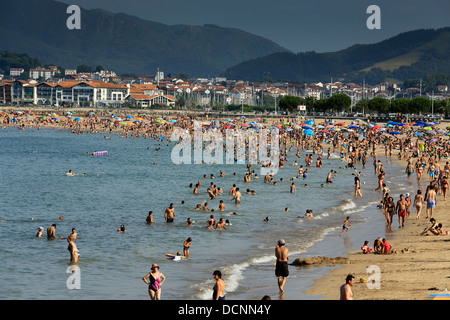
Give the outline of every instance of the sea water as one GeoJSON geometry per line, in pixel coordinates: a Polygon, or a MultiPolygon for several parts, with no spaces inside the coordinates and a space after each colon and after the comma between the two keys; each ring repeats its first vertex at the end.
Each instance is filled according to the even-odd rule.
{"type": "MultiPolygon", "coordinates": [[[[173,164],[171,158],[173,143],[141,138],[123,138],[118,133],[106,137],[102,134],[79,134],[53,129],[27,129],[7,128],[0,131],[1,191],[0,254],[2,262],[0,266],[0,299],[149,299],[147,287],[141,278],[150,271],[151,264],[157,263],[165,277],[162,299],[211,299],[214,269],[222,270],[228,299],[258,299],[267,294],[276,296],[278,290],[274,273],[274,248],[279,239],[284,238],[290,251],[290,261],[307,256],[343,256],[345,252],[359,248],[364,240],[372,241],[379,236],[385,236],[384,218],[377,206],[382,195],[375,191],[377,179],[370,161],[364,169],[357,164],[357,172],[344,168],[346,163],[335,154],[329,159],[323,158],[323,168],[309,167],[308,177],[293,179],[298,191],[290,193],[290,177],[297,177],[298,166],[291,166],[294,161],[306,168],[304,158],[311,150],[300,151],[301,158],[295,157],[295,150],[288,154],[288,162],[274,177],[277,185],[264,183],[263,176],[245,184],[243,176],[247,169],[245,163],[215,165],[201,164],[173,164]],[[46,228],[56,223],[56,236],[67,237],[74,227],[78,233],[77,246],[80,252],[78,267],[78,290],[69,287],[70,263],[66,240],[46,240],[45,230],[42,238],[35,237],[39,226],[46,228]],[[189,260],[175,261],[167,259],[166,255],[182,251],[184,239],[193,238],[189,260]],[[212,213],[217,221],[221,217],[231,222],[227,230],[209,230],[206,221],[212,213]],[[223,190],[223,194],[210,201],[205,192],[211,181],[223,190]],[[361,171],[362,198],[354,199],[354,174],[361,171]],[[173,223],[164,222],[164,210],[173,202],[177,220],[173,223]],[[240,188],[242,195],[241,203],[236,205],[228,193],[233,184],[240,188]],[[347,216],[352,217],[349,233],[339,236],[341,226],[347,216]],[[205,201],[216,212],[196,211],[194,206],[205,201]],[[324,183],[329,170],[337,171],[333,184],[324,183]],[[196,196],[189,185],[199,180],[203,185],[196,196]],[[153,211],[156,224],[148,225],[145,221],[149,211],[153,211]],[[303,218],[307,209],[313,209],[314,218],[303,218]],[[108,151],[108,156],[92,156],[94,151],[108,151]],[[219,200],[225,200],[225,212],[218,211],[219,200]],[[185,225],[189,216],[194,222],[192,228],[185,225]],[[81,175],[65,176],[69,169],[81,175]],[[123,223],[127,233],[116,232],[123,223]],[[245,194],[246,189],[255,190],[256,195],[245,194]],[[218,176],[220,171],[227,173],[225,177],[218,176]]],[[[284,296],[290,299],[318,299],[303,293],[327,267],[303,268],[291,266],[284,296]]],[[[415,191],[415,186],[394,162],[383,159],[392,195],[415,191]]],[[[259,175],[258,167],[254,166],[255,172],[259,175]]]]}

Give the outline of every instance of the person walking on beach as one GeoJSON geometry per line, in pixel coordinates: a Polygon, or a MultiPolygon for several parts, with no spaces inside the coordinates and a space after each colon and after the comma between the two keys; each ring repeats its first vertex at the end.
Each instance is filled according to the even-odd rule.
{"type": "Polygon", "coordinates": [[[343,284],[340,288],[340,300],[353,300],[353,292],[351,287],[353,286],[355,281],[355,277],[353,275],[349,274],[350,275],[347,275],[345,284],[343,284]]]}
{"type": "Polygon", "coordinates": [[[384,207],[384,211],[386,222],[386,226],[389,230],[392,226],[393,216],[395,213],[395,204],[392,197],[389,196],[387,201],[384,207]]]}
{"type": "Polygon", "coordinates": [[[419,218],[422,208],[424,201],[421,190],[419,189],[414,199],[414,205],[416,208],[416,210],[417,214],[416,219],[420,219],[419,218]]]}
{"type": "Polygon", "coordinates": [[[359,177],[356,177],[354,178],[355,182],[355,198],[360,197],[362,197],[361,188],[361,183],[359,177]]]}
{"type": "Polygon", "coordinates": [[[176,218],[174,209],[174,205],[175,204],[171,203],[168,208],[166,208],[164,215],[164,217],[167,223],[173,223],[176,218]]]}
{"type": "Polygon", "coordinates": [[[351,225],[349,224],[350,218],[348,215],[346,219],[342,225],[342,229],[339,235],[340,237],[345,230],[346,235],[348,232],[349,228],[351,225]]]}
{"type": "Polygon", "coordinates": [[[276,260],[275,267],[275,274],[278,279],[277,280],[278,286],[281,293],[284,293],[284,286],[289,275],[288,264],[288,254],[289,250],[285,246],[285,240],[280,239],[277,244],[275,251],[276,260]]]}
{"type": "Polygon", "coordinates": [[[160,267],[155,263],[154,263],[151,268],[151,272],[150,272],[142,278],[144,282],[148,285],[148,291],[150,296],[152,300],[161,300],[161,287],[166,278],[163,274],[159,272],[160,267]]]}
{"type": "Polygon", "coordinates": [[[400,195],[400,199],[401,200],[397,201],[396,210],[398,215],[399,227],[399,228],[404,227],[404,221],[406,216],[407,204],[406,200],[404,198],[403,194],[400,195]]]}
{"type": "Polygon", "coordinates": [[[433,214],[433,210],[436,206],[437,198],[436,192],[434,188],[430,186],[428,186],[428,191],[427,189],[425,200],[427,204],[427,214],[426,218],[432,218],[433,214]]]}

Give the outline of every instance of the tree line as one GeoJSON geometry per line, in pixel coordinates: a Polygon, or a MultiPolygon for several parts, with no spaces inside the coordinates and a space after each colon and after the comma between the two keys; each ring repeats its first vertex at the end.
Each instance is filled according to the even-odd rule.
{"type": "Polygon", "coordinates": [[[450,115],[450,99],[438,100],[434,100],[421,96],[415,97],[411,99],[406,98],[388,99],[380,97],[376,97],[369,100],[365,99],[360,100],[359,102],[352,106],[351,98],[345,94],[336,94],[328,98],[316,99],[311,97],[305,98],[294,96],[285,96],[279,100],[279,108],[290,112],[296,112],[298,106],[305,105],[307,112],[315,111],[320,112],[348,112],[351,108],[353,112],[370,113],[391,113],[418,114],[441,113],[446,115],[450,115]]]}

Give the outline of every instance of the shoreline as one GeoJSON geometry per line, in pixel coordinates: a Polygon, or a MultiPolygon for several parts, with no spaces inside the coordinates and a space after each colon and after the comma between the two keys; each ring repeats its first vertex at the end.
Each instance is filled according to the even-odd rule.
{"type": "MultiPolygon", "coordinates": [[[[345,283],[345,279],[348,274],[352,274],[355,278],[355,283],[352,288],[355,300],[423,300],[430,299],[430,295],[444,292],[450,288],[450,279],[446,274],[450,259],[450,235],[434,235],[430,233],[423,235],[419,235],[424,229],[430,226],[430,222],[426,217],[426,204],[424,204],[419,219],[416,219],[416,209],[412,207],[410,217],[405,219],[405,224],[404,228],[398,228],[398,222],[395,214],[389,241],[394,252],[390,254],[364,254],[359,250],[348,251],[346,255],[347,259],[345,264],[341,264],[336,268],[325,274],[320,278],[316,279],[310,289],[304,292],[307,294],[322,297],[320,300],[340,300],[339,287],[345,283]],[[380,287],[378,288],[368,286],[364,279],[368,282],[375,273],[367,268],[370,266],[378,266],[380,271],[380,287]]],[[[438,193],[436,207],[432,215],[439,223],[443,223],[443,230],[450,230],[450,218],[446,214],[450,208],[450,200],[444,201],[442,195],[438,193]]],[[[402,168],[406,168],[407,160],[392,159],[402,168]]],[[[429,182],[429,177],[424,174],[422,178],[422,186],[426,186],[429,182]]],[[[398,194],[392,194],[395,203],[398,199],[398,194]]],[[[446,161],[442,158],[440,162],[442,168],[446,161]]],[[[378,156],[385,156],[379,149],[378,156]]],[[[414,173],[411,179],[417,179],[414,173]]],[[[414,199],[415,193],[410,195],[414,199]]],[[[371,248],[373,243],[369,242],[371,248]]]]}

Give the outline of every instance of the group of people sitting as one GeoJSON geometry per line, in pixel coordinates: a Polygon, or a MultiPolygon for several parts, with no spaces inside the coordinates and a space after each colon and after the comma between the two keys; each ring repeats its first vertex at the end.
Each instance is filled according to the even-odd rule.
{"type": "Polygon", "coordinates": [[[369,246],[369,241],[365,240],[364,245],[361,247],[362,253],[366,254],[375,253],[383,254],[386,253],[391,253],[392,249],[392,247],[390,243],[384,238],[379,238],[375,239],[374,243],[373,248],[369,246]]]}

